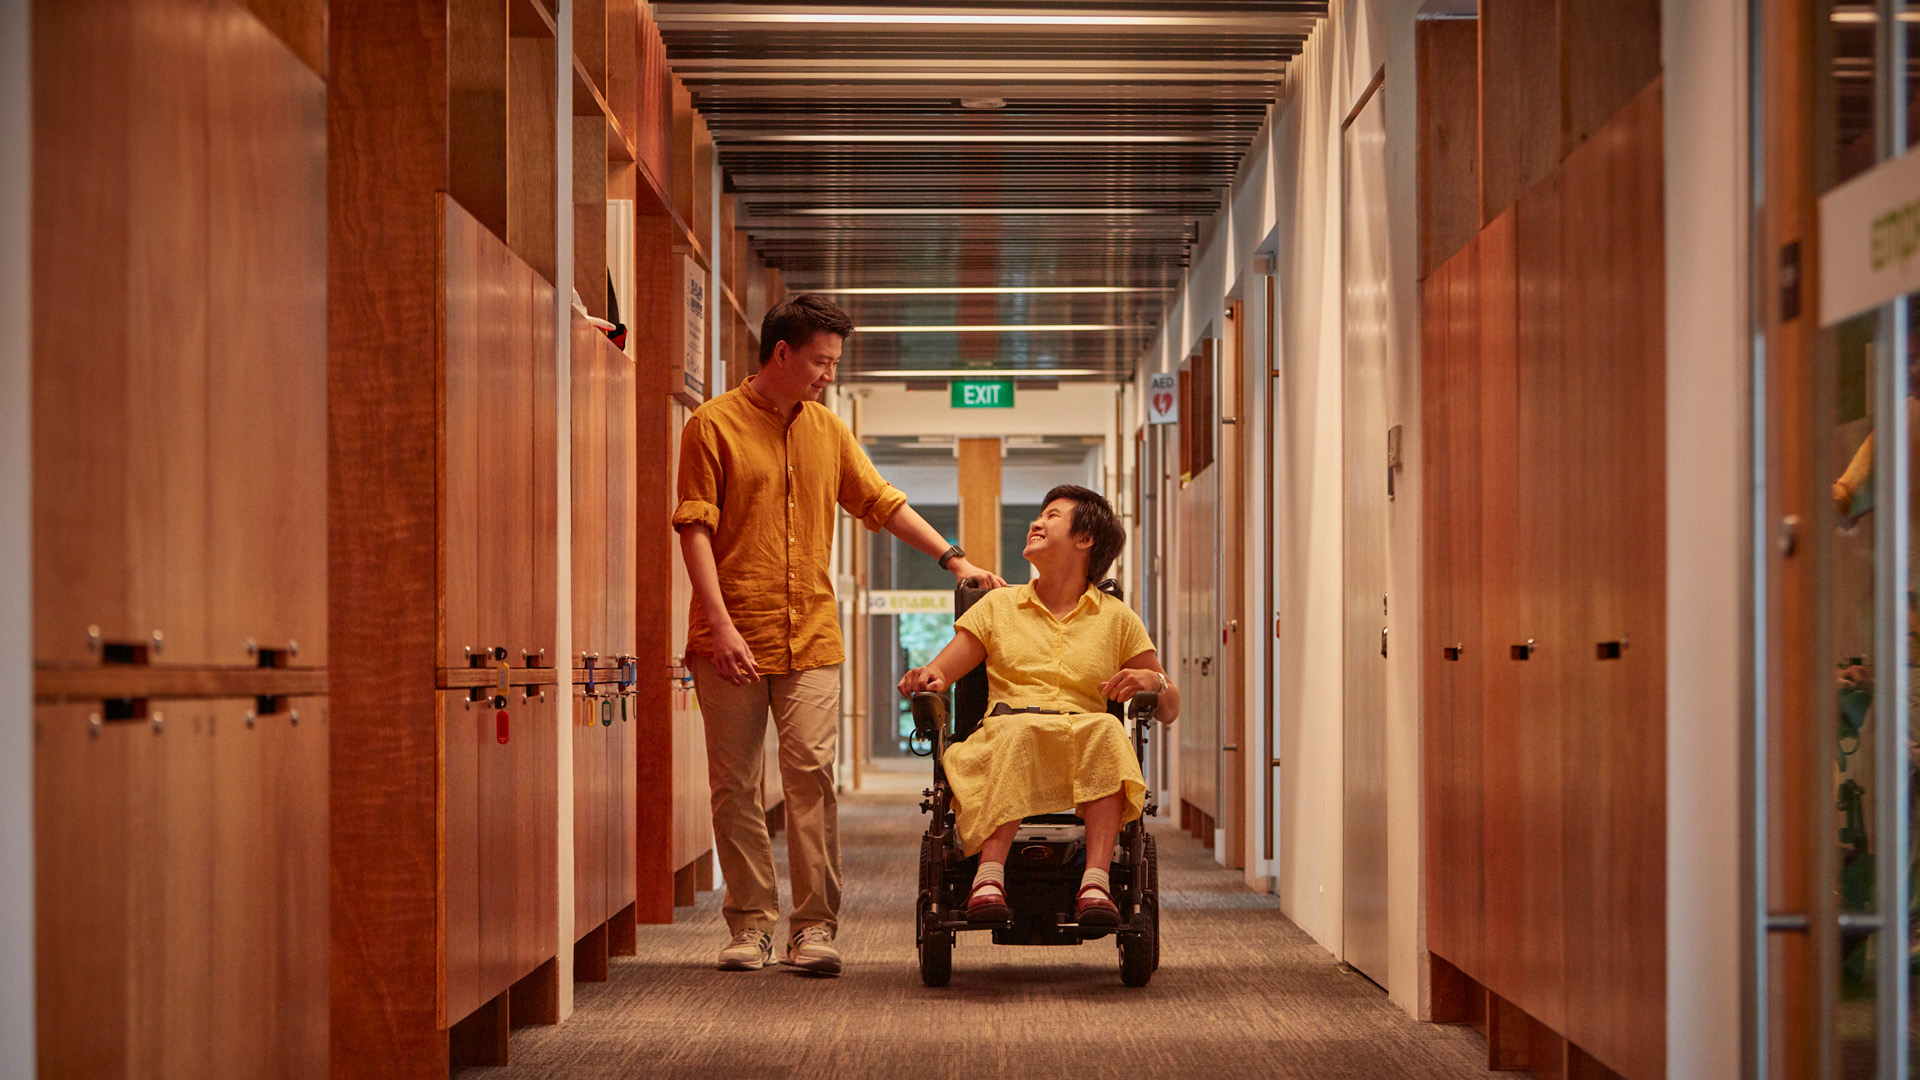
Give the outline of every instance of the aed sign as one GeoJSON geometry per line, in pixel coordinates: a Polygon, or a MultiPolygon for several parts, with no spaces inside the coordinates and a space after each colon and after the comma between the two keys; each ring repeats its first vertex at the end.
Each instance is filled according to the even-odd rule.
{"type": "Polygon", "coordinates": [[[1920,289],[1920,153],[1909,153],[1882,164],[1836,188],[1820,199],[1820,323],[1826,327],[1920,289]]]}
{"type": "Polygon", "coordinates": [[[1156,425],[1176,423],[1177,419],[1177,375],[1173,373],[1155,373],[1150,375],[1148,403],[1148,423],[1156,425]]]}
{"type": "Polygon", "coordinates": [[[867,612],[871,615],[927,614],[947,614],[953,611],[953,593],[949,590],[872,590],[867,593],[867,612]]]}
{"type": "Polygon", "coordinates": [[[1012,379],[1002,380],[992,380],[954,381],[951,385],[951,408],[1010,408],[1014,406],[1014,385],[1012,379]]]}

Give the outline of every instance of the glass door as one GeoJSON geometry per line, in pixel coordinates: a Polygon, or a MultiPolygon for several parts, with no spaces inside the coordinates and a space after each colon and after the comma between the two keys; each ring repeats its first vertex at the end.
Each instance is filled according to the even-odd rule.
{"type": "Polygon", "coordinates": [[[1753,727],[1756,914],[1753,1012],[1758,1076],[1905,1077],[1912,1075],[1914,784],[1913,662],[1920,619],[1912,560],[1912,477],[1914,297],[1890,297],[1877,305],[1844,287],[1843,229],[1823,238],[1820,223],[1865,189],[1855,181],[1893,165],[1909,147],[1913,80],[1908,61],[1915,22],[1903,0],[1861,3],[1754,0],[1753,155],[1756,257],[1755,426],[1763,435],[1756,461],[1768,494],[1754,533],[1764,573],[1756,577],[1762,708],[1753,727]]]}

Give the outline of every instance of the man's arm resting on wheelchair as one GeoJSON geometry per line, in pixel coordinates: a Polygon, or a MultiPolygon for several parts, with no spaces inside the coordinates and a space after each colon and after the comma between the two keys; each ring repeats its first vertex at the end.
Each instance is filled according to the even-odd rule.
{"type": "Polygon", "coordinates": [[[1102,685],[1101,689],[1110,699],[1125,703],[1140,691],[1156,692],[1158,696],[1157,718],[1163,723],[1172,724],[1180,714],[1181,697],[1179,690],[1171,681],[1158,661],[1156,651],[1147,650],[1127,660],[1116,674],[1102,685]]]}
{"type": "Polygon", "coordinates": [[[954,637],[927,666],[907,671],[897,686],[902,697],[909,697],[918,692],[941,693],[955,680],[987,659],[985,647],[973,633],[963,628],[956,628],[954,637]]]}

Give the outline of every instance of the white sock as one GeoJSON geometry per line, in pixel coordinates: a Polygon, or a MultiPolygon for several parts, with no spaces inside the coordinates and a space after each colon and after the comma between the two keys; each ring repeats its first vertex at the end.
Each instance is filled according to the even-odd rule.
{"type": "Polygon", "coordinates": [[[979,864],[973,884],[975,888],[988,883],[998,886],[1004,895],[1005,890],[1004,879],[1004,862],[990,862],[982,860],[979,864]]]}
{"type": "Polygon", "coordinates": [[[1083,874],[1081,889],[1085,889],[1089,885],[1097,885],[1101,889],[1111,894],[1109,875],[1108,871],[1089,868],[1083,874]]]}

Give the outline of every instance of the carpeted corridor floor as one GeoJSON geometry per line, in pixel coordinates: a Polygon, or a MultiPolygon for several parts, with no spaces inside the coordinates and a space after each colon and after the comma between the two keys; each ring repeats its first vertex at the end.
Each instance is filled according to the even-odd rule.
{"type": "Polygon", "coordinates": [[[915,797],[852,795],[840,802],[845,886],[839,940],[848,970],[839,980],[805,976],[785,967],[734,973],[715,971],[713,957],[724,941],[719,892],[706,893],[672,925],[639,928],[639,957],[614,960],[609,982],[577,986],[575,1013],[561,1026],[515,1030],[507,1068],[465,1070],[461,1077],[569,1080],[632,1077],[814,1078],[1177,1077],[1393,1078],[1489,1077],[1482,1039],[1466,1028],[1417,1023],[1362,977],[1341,972],[1327,953],[1279,914],[1272,898],[1251,892],[1193,841],[1161,820],[1158,829],[1163,890],[1161,967],[1146,988],[1128,989],[1119,980],[1117,951],[1109,940],[1064,948],[993,946],[984,934],[960,936],[950,987],[930,990],[919,981],[912,926],[919,835],[925,826],[915,797]]]}

